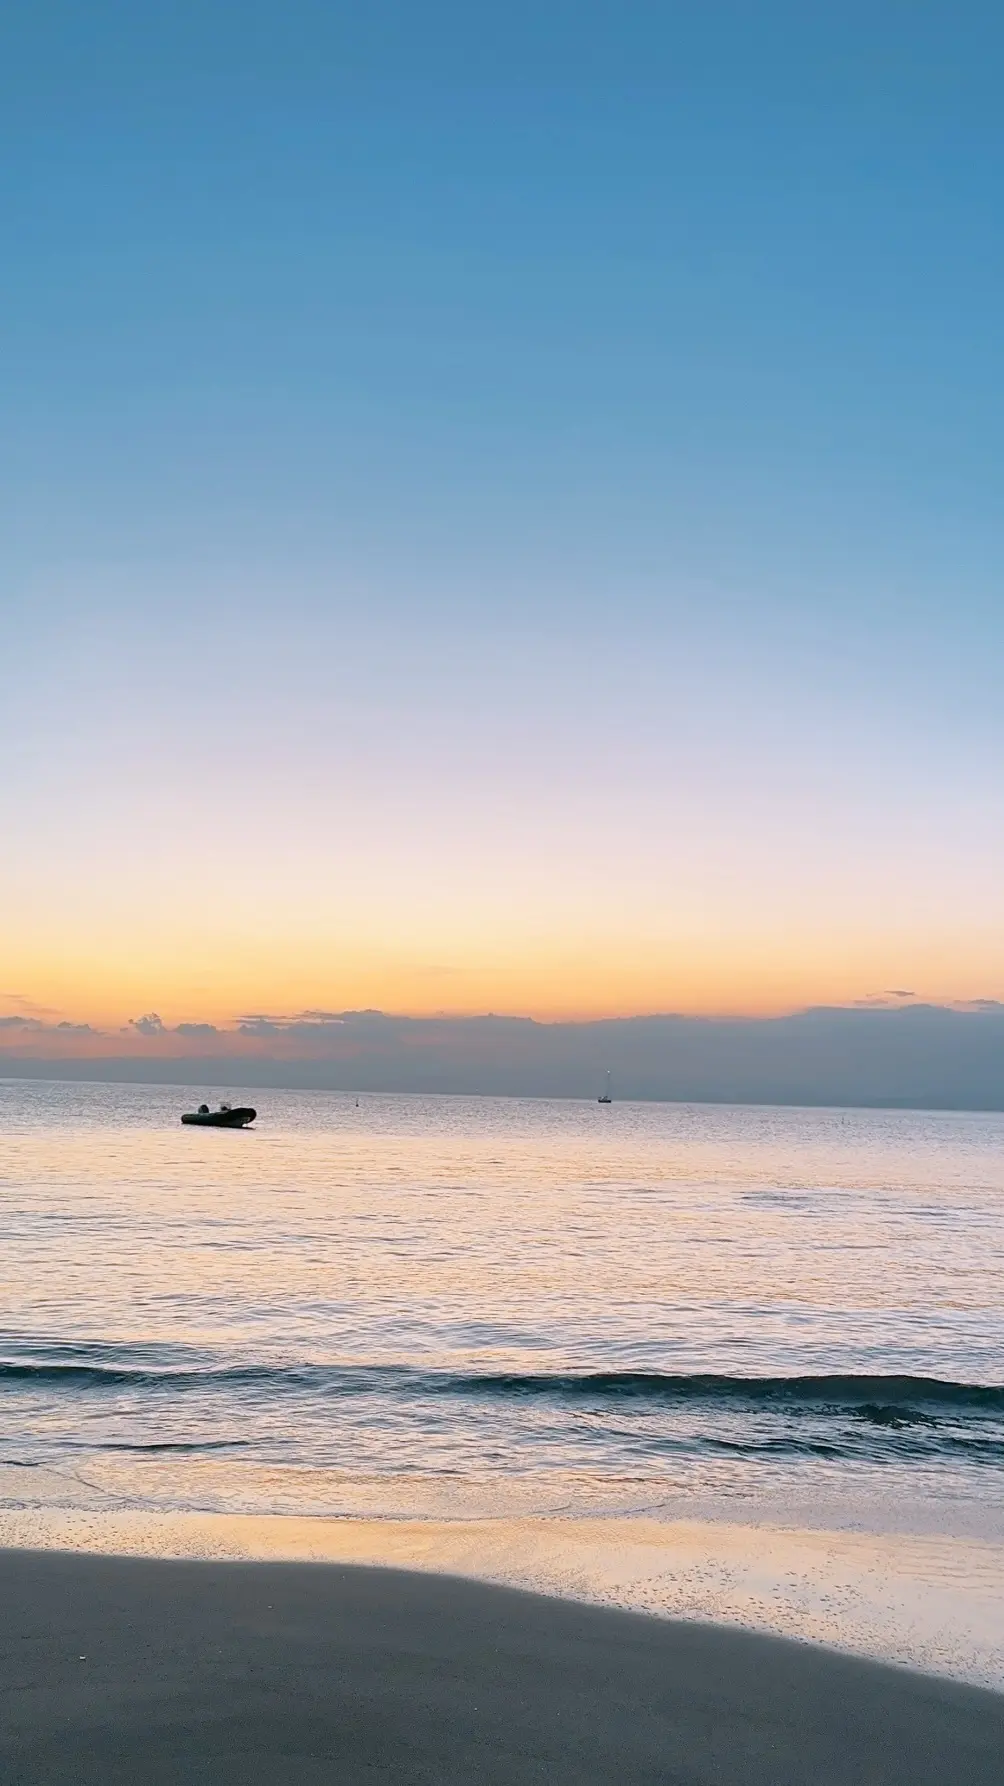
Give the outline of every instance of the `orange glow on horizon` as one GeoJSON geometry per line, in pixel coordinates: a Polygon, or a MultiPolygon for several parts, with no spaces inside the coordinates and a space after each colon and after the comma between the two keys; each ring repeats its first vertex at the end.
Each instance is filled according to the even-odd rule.
{"type": "MultiPolygon", "coordinates": [[[[227,1030],[245,1013],[291,1018],[305,1012],[371,1009],[408,1017],[495,1015],[533,1018],[542,1022],[581,1021],[674,1013],[691,1016],[755,1018],[777,1016],[815,1005],[847,1005],[903,988],[922,1001],[944,1004],[1004,995],[1004,972],[989,938],[968,935],[964,944],[937,955],[918,938],[864,938],[825,950],[820,937],[745,939],[690,936],[674,944],[661,937],[644,946],[619,939],[544,940],[506,949],[457,952],[454,962],[388,950],[323,948],[319,941],[286,948],[192,937],[139,950],[102,946],[54,955],[40,946],[0,965],[2,984],[16,995],[0,1005],[0,1014],[34,1016],[48,1028],[60,1021],[94,1026],[127,1050],[140,1042],[131,1021],[153,1010],[171,1030],[179,1023],[210,1023],[227,1030]]],[[[16,1025],[2,1034],[7,1052],[18,1042],[16,1025]]]]}

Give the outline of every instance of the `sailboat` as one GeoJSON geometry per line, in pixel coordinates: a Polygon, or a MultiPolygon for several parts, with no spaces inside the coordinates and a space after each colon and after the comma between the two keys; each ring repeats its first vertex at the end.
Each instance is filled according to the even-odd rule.
{"type": "Polygon", "coordinates": [[[598,1103],[608,1105],[613,1103],[611,1092],[611,1075],[609,1069],[606,1074],[606,1079],[605,1088],[598,1098],[598,1103]]]}

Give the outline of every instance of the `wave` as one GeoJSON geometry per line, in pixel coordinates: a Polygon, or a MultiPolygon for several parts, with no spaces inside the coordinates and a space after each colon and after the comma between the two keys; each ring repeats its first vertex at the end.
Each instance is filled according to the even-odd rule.
{"type": "Polygon", "coordinates": [[[502,1399],[539,1399],[576,1403],[673,1405],[698,1404],[793,1413],[799,1410],[847,1412],[882,1424],[911,1416],[1004,1415],[1004,1387],[905,1374],[839,1374],[756,1376],[620,1371],[541,1373],[452,1373],[389,1365],[172,1364],[81,1356],[82,1347],[69,1356],[0,1359],[0,1391],[6,1385],[69,1390],[142,1389],[172,1392],[234,1388],[341,1395],[371,1394],[502,1399]]]}
{"type": "Polygon", "coordinates": [[[680,1375],[652,1372],[604,1372],[536,1375],[502,1374],[465,1379],[487,1393],[558,1396],[562,1398],[652,1402],[665,1404],[701,1402],[792,1409],[800,1406],[868,1411],[918,1409],[972,1411],[1004,1414],[1004,1386],[982,1385],[919,1376],[834,1374],[751,1377],[705,1373],[680,1375]]]}
{"type": "Polygon", "coordinates": [[[48,1360],[0,1361],[0,1389],[7,1383],[73,1388],[165,1388],[178,1389],[210,1387],[214,1384],[270,1382],[284,1375],[267,1367],[242,1366],[231,1368],[170,1368],[152,1369],[148,1367],[48,1360]]]}
{"type": "Polygon", "coordinates": [[[102,1441],[93,1448],[106,1452],[147,1453],[157,1454],[166,1453],[200,1453],[220,1451],[230,1452],[251,1447],[253,1441],[241,1439],[211,1440],[156,1441],[102,1441]]]}

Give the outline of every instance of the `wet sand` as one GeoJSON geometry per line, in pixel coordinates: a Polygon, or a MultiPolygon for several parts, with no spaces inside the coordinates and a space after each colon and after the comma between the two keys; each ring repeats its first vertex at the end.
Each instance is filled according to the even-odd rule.
{"type": "Polygon", "coordinates": [[[956,1778],[972,1786],[999,1786],[1004,1773],[1004,1695],[744,1632],[647,1618],[436,1575],[333,1565],[189,1562],[9,1551],[0,1553],[0,1778],[13,1786],[98,1786],[98,1782],[292,1786],[296,1783],[424,1783],[599,1782],[669,1786],[924,1786],[956,1778]]]}

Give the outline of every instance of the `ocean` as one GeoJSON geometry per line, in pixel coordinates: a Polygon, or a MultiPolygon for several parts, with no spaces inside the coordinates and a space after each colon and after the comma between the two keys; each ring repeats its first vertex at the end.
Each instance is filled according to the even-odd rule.
{"type": "Polygon", "coordinates": [[[446,1522],[689,1522],[972,1541],[998,1557],[1004,1534],[1004,1116],[396,1096],[231,1089],[231,1101],[255,1103],[259,1121],[246,1132],[182,1128],[178,1115],[208,1094],[195,1088],[9,1082],[0,1083],[0,1511],[446,1522]]]}

